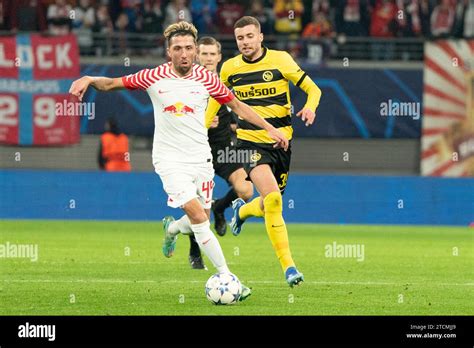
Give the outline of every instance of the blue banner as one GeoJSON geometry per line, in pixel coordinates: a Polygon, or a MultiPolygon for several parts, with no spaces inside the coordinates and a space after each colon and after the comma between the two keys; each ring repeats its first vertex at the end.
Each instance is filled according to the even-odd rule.
{"type": "MultiPolygon", "coordinates": [[[[289,222],[321,223],[380,224],[412,224],[469,226],[474,220],[474,179],[461,179],[410,177],[344,176],[291,174],[289,180],[289,184],[283,197],[285,220],[289,222]]],[[[0,218],[132,220],[160,220],[166,215],[178,216],[183,213],[179,210],[167,207],[167,198],[158,175],[152,173],[62,172],[5,170],[0,172],[0,218]]],[[[228,189],[224,181],[217,176],[214,197],[222,197],[228,189]]],[[[230,219],[231,209],[226,212],[230,219]]]]}
{"type": "MultiPolygon", "coordinates": [[[[311,127],[307,127],[296,117],[292,118],[296,137],[338,138],[342,137],[363,138],[420,138],[421,115],[406,115],[402,118],[395,115],[384,115],[382,105],[396,105],[400,103],[413,103],[422,111],[423,70],[358,69],[340,68],[318,68],[302,65],[302,67],[321,89],[323,94],[317,113],[316,123],[311,127]]],[[[102,134],[105,120],[112,116],[118,119],[123,131],[128,134],[147,136],[153,136],[153,110],[151,102],[145,92],[127,91],[100,94],[90,90],[86,96],[87,101],[96,101],[96,120],[83,120],[82,133],[102,134]]],[[[136,72],[144,67],[103,66],[83,65],[82,74],[117,77],[136,72]]],[[[306,94],[294,86],[291,89],[292,102],[295,107],[295,113],[299,111],[306,101],[306,94]]]]}

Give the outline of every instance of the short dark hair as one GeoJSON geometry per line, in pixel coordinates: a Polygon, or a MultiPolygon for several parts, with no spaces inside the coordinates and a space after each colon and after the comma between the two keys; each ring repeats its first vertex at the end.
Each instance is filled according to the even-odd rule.
{"type": "Polygon", "coordinates": [[[250,16],[244,16],[235,22],[234,27],[234,29],[238,28],[242,28],[248,25],[255,25],[259,30],[260,31],[261,30],[261,26],[259,21],[254,17],[250,16]]]}
{"type": "Polygon", "coordinates": [[[213,45],[217,46],[219,54],[220,53],[221,53],[221,43],[214,38],[209,36],[203,36],[205,37],[201,37],[198,41],[197,44],[198,48],[200,45],[213,45]]]}

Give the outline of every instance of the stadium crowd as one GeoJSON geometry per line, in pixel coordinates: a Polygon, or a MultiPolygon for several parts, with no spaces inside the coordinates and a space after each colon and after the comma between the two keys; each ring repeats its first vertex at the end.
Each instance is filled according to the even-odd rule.
{"type": "Polygon", "coordinates": [[[256,17],[262,25],[262,32],[276,44],[277,48],[288,50],[295,58],[308,48],[307,42],[316,41],[323,42],[325,56],[337,42],[345,42],[346,38],[374,38],[383,39],[385,43],[372,43],[369,49],[373,58],[392,59],[394,47],[390,38],[474,38],[474,0],[243,0],[47,0],[0,0],[0,32],[40,32],[53,35],[59,35],[72,32],[76,34],[82,55],[151,54],[163,55],[162,32],[169,25],[181,20],[192,22],[197,28],[200,35],[215,35],[223,44],[223,55],[229,55],[227,49],[233,41],[233,23],[245,14],[256,17]],[[374,57],[382,51],[386,52],[386,57],[374,57]]]}
{"type": "Polygon", "coordinates": [[[325,37],[343,34],[350,36],[395,37],[474,37],[474,1],[470,0],[280,0],[273,1],[261,0],[190,0],[173,0],[169,1],[153,0],[0,0],[0,29],[6,31],[47,31],[53,34],[61,34],[73,31],[107,32],[162,33],[163,28],[179,20],[191,21],[197,28],[200,34],[233,34],[233,22],[244,15],[252,15],[261,21],[263,34],[293,34],[308,37],[325,37]]]}

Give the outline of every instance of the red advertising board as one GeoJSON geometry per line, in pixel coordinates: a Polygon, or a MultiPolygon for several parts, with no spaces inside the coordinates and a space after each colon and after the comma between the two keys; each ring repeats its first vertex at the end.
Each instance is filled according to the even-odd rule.
{"type": "Polygon", "coordinates": [[[77,112],[86,108],[71,107],[64,112],[62,106],[68,103],[78,103],[67,93],[73,80],[79,77],[80,71],[78,46],[74,35],[51,37],[23,34],[12,37],[0,37],[0,143],[7,144],[33,145],[62,145],[78,143],[80,135],[80,120],[81,114],[77,112]]]}
{"type": "Polygon", "coordinates": [[[18,144],[18,128],[19,123],[18,102],[18,97],[16,94],[0,93],[0,143],[13,144],[18,144]]]}

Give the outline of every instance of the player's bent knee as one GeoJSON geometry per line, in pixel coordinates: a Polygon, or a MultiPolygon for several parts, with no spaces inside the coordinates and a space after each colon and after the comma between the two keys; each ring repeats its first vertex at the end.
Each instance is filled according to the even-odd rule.
{"type": "Polygon", "coordinates": [[[204,222],[208,220],[208,216],[202,206],[197,202],[191,201],[182,206],[182,208],[185,212],[189,219],[192,225],[193,224],[198,224],[204,222]]]}
{"type": "Polygon", "coordinates": [[[253,188],[252,184],[248,182],[248,185],[243,185],[236,189],[234,187],[234,189],[239,197],[245,201],[247,201],[251,199],[253,195],[253,188]]]}
{"type": "Polygon", "coordinates": [[[202,223],[209,220],[207,214],[203,211],[199,212],[197,212],[193,214],[193,219],[191,220],[195,222],[192,223],[202,223]]]}
{"type": "Polygon", "coordinates": [[[271,192],[265,196],[264,201],[264,208],[265,212],[271,213],[282,212],[283,208],[282,201],[282,196],[280,192],[271,192]]]}
{"type": "Polygon", "coordinates": [[[187,214],[190,220],[191,224],[199,224],[205,222],[209,220],[207,215],[205,213],[193,214],[187,214]]]}

